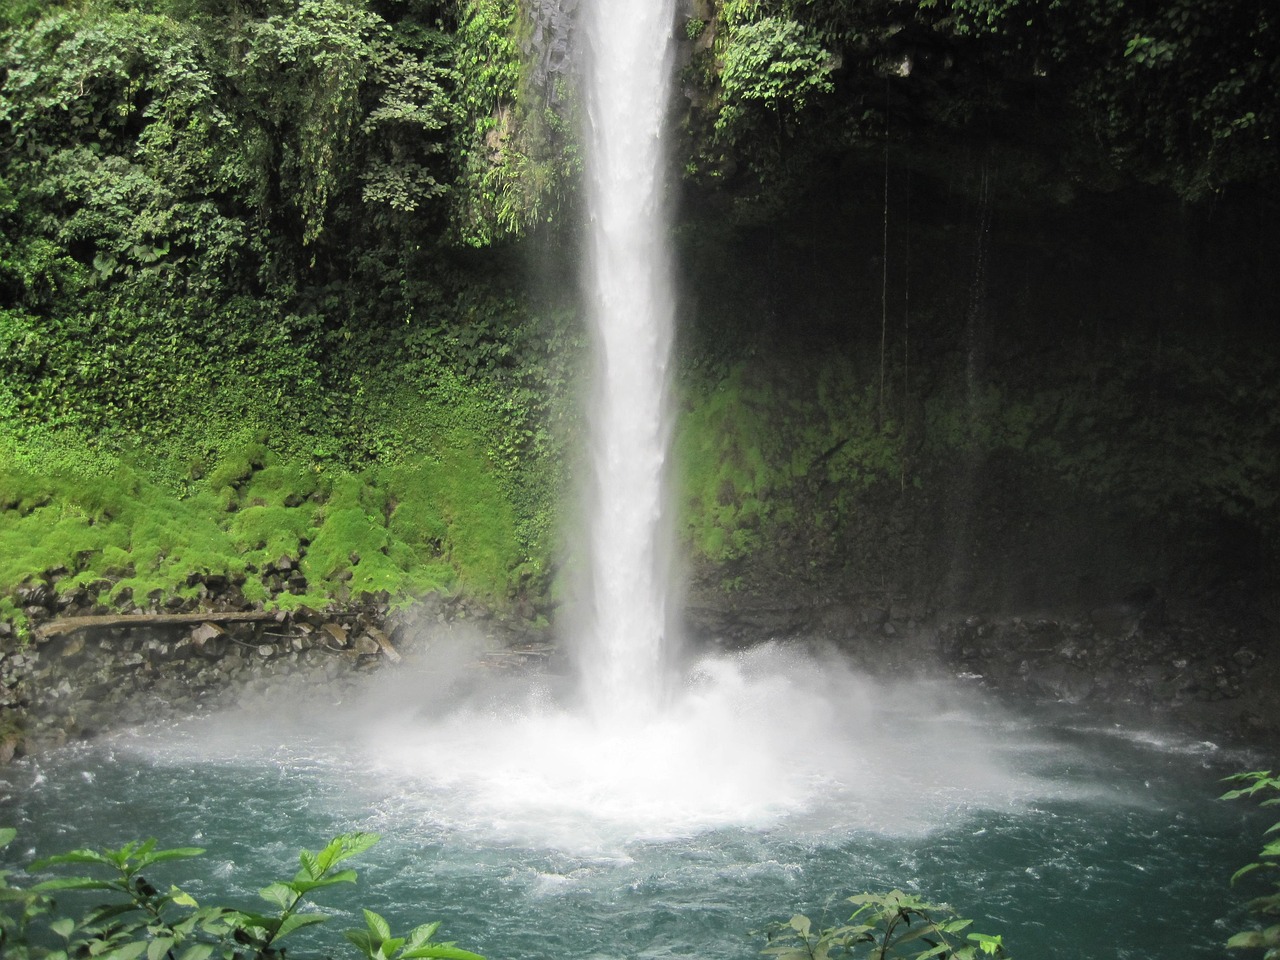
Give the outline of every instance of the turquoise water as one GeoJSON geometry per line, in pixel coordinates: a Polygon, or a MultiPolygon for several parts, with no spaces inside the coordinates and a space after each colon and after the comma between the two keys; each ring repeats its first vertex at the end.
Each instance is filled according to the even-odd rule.
{"type": "Polygon", "coordinates": [[[675,721],[650,737],[588,729],[534,681],[489,682],[424,665],[353,695],[322,690],[282,691],[232,712],[64,749],[4,770],[0,819],[19,828],[16,859],[151,835],[167,846],[207,847],[205,878],[193,883],[172,872],[194,894],[250,905],[259,886],[295,869],[296,851],[344,830],[374,830],[385,839],[359,860],[360,887],[328,900],[338,914],[325,941],[336,945],[362,905],[381,912],[400,928],[440,918],[447,936],[496,960],[507,958],[756,957],[765,942],[755,931],[798,910],[833,921],[844,918],[832,898],[870,889],[907,888],[955,906],[985,932],[1002,932],[1014,956],[1024,958],[1218,958],[1225,938],[1244,923],[1243,892],[1229,889],[1229,875],[1257,851],[1268,819],[1246,804],[1218,802],[1219,778],[1252,760],[1193,739],[1139,729],[1064,707],[1030,714],[998,707],[976,690],[944,684],[883,686],[804,657],[775,652],[702,665],[694,706],[674,709],[675,721]]]}

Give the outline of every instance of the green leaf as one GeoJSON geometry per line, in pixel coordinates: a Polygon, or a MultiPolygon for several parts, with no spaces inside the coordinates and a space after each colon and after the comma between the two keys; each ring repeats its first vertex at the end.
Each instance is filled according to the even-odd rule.
{"type": "Polygon", "coordinates": [[[1002,952],[1003,946],[1002,935],[988,935],[977,933],[969,933],[967,939],[975,943],[984,954],[993,955],[998,955],[1002,952]]]}
{"type": "Polygon", "coordinates": [[[801,915],[794,915],[789,922],[789,926],[802,937],[807,938],[810,936],[811,926],[811,921],[807,916],[801,915]]]}
{"type": "Polygon", "coordinates": [[[348,930],[343,933],[347,940],[357,947],[365,957],[372,957],[377,953],[378,944],[367,930],[348,930]]]}
{"type": "Polygon", "coordinates": [[[198,943],[191,946],[178,957],[178,960],[207,960],[213,953],[216,947],[212,944],[198,943]]]}
{"type": "Polygon", "coordinates": [[[5,847],[15,839],[17,835],[16,829],[8,827],[0,828],[0,848],[5,847]]]}
{"type": "Polygon", "coordinates": [[[153,837],[140,842],[136,841],[128,844],[116,851],[104,850],[107,855],[113,857],[119,865],[123,865],[132,860],[142,860],[150,856],[158,841],[153,837]]]}
{"type": "Polygon", "coordinates": [[[315,890],[332,886],[341,883],[354,883],[358,880],[356,871],[348,869],[317,879],[297,879],[286,885],[301,895],[307,894],[315,890]]]}
{"type": "MultiPolygon", "coordinates": [[[[339,862],[363,852],[373,846],[380,838],[378,834],[363,832],[353,832],[340,835],[332,839],[326,847],[314,856],[314,865],[319,868],[312,873],[312,877],[317,879],[339,862]]],[[[304,867],[308,866],[304,857],[304,867]]]]}
{"type": "Polygon", "coordinates": [[[1265,865],[1255,862],[1246,865],[1242,867],[1233,874],[1230,880],[1230,884],[1234,885],[1238,879],[1254,871],[1263,867],[1265,865]]]}
{"type": "Polygon", "coordinates": [[[399,960],[423,960],[423,958],[436,958],[436,960],[486,960],[483,956],[457,947],[450,943],[430,945],[402,953],[399,960]]]}
{"type": "Polygon", "coordinates": [[[67,890],[92,890],[96,889],[121,890],[121,884],[114,882],[83,877],[73,877],[71,878],[60,878],[42,882],[31,887],[32,891],[45,892],[67,890]]]}
{"type": "Polygon", "coordinates": [[[193,908],[198,908],[198,903],[191,895],[181,890],[176,886],[171,886],[169,893],[169,898],[175,905],[193,908]]]}
{"type": "Polygon", "coordinates": [[[139,908],[137,904],[132,902],[103,904],[88,912],[81,922],[81,926],[96,925],[103,925],[106,921],[113,920],[126,914],[137,912],[139,908]]]}
{"type": "Polygon", "coordinates": [[[430,942],[441,925],[440,920],[435,922],[421,925],[415,928],[408,934],[406,945],[409,950],[413,950],[430,942]]]}
{"type": "Polygon", "coordinates": [[[1272,894],[1254,899],[1249,902],[1249,907],[1253,912],[1265,915],[1275,915],[1280,914],[1280,887],[1278,887],[1276,892],[1272,894]]]}
{"type": "Polygon", "coordinates": [[[927,922],[920,926],[916,927],[912,927],[904,932],[901,936],[896,939],[895,943],[899,945],[938,933],[936,925],[931,922],[927,922]]]}
{"type": "Polygon", "coordinates": [[[174,945],[175,941],[173,937],[160,937],[151,941],[147,948],[147,960],[161,960],[174,945]]]}
{"type": "Polygon", "coordinates": [[[133,941],[116,948],[106,951],[97,955],[100,960],[138,960],[148,949],[148,941],[133,941]]]}
{"type": "Polygon", "coordinates": [[[380,940],[384,940],[391,937],[391,932],[390,927],[383,917],[376,913],[365,908],[363,912],[367,927],[371,934],[380,940]]]}
{"type": "Polygon", "coordinates": [[[27,869],[32,872],[40,871],[52,866],[70,864],[94,864],[114,867],[118,865],[116,861],[96,851],[85,849],[77,849],[64,854],[57,855],[33,862],[27,869]]]}
{"type": "Polygon", "coordinates": [[[300,852],[300,861],[302,868],[299,877],[305,876],[312,879],[317,879],[322,876],[324,869],[316,854],[309,851],[304,850],[300,852]]]}
{"type": "Polygon", "coordinates": [[[198,857],[205,853],[204,848],[178,848],[146,853],[147,854],[138,857],[136,869],[144,869],[156,863],[198,857]]]}
{"type": "Polygon", "coordinates": [[[276,923],[278,918],[245,911],[229,911],[226,915],[227,922],[238,928],[250,933],[265,934],[276,923]]]}
{"type": "Polygon", "coordinates": [[[75,930],[75,919],[68,917],[63,917],[51,922],[49,926],[52,931],[64,940],[68,939],[75,930]]]}
{"type": "Polygon", "coordinates": [[[274,940],[279,940],[301,928],[326,922],[328,918],[325,914],[311,913],[305,914],[290,914],[283,922],[275,933],[274,940]]]}
{"type": "Polygon", "coordinates": [[[285,910],[290,909],[296,902],[301,892],[294,889],[294,885],[276,881],[258,891],[260,897],[265,900],[276,905],[285,910]]]}
{"type": "Polygon", "coordinates": [[[1234,935],[1227,941],[1226,946],[1229,949],[1248,949],[1261,948],[1265,946],[1265,942],[1260,931],[1246,931],[1234,935]]]}

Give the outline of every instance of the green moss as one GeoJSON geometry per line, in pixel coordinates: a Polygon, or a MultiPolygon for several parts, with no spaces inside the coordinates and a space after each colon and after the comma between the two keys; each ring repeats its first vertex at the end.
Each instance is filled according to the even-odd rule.
{"type": "Polygon", "coordinates": [[[250,479],[255,471],[260,470],[276,461],[275,455],[260,442],[254,442],[226,453],[208,478],[208,486],[214,493],[219,493],[226,488],[239,488],[250,479]]]}
{"type": "Polygon", "coordinates": [[[321,484],[318,471],[306,465],[295,463],[275,463],[254,472],[242,482],[241,501],[251,505],[278,507],[295,506],[318,493],[321,484]]]}
{"type": "MultiPolygon", "coordinates": [[[[245,502],[249,502],[246,491],[255,473],[275,464],[279,458],[262,443],[256,441],[244,445],[233,447],[223,454],[213,471],[209,474],[206,485],[208,490],[218,497],[225,510],[236,510],[245,502]]],[[[264,493],[273,489],[270,478],[264,486],[264,493]]]]}
{"type": "Polygon", "coordinates": [[[314,532],[315,513],[313,509],[292,508],[280,506],[250,506],[236,513],[229,522],[227,532],[233,545],[250,564],[279,559],[284,554],[295,555],[300,541],[310,538],[314,532]]]}
{"type": "Polygon", "coordinates": [[[391,535],[411,549],[416,558],[428,564],[446,560],[457,572],[459,584],[471,592],[491,600],[503,599],[512,572],[522,561],[517,541],[514,512],[488,458],[474,447],[461,442],[442,451],[438,460],[428,459],[403,464],[389,471],[388,484],[394,506],[389,521],[391,535]]]}
{"type": "Polygon", "coordinates": [[[251,603],[264,605],[270,600],[271,595],[265,583],[260,578],[248,578],[240,588],[247,601],[251,603]]]}
{"type": "Polygon", "coordinates": [[[112,531],[100,525],[94,525],[84,516],[66,512],[63,505],[39,507],[24,514],[12,510],[0,512],[0,583],[14,586],[43,571],[63,567],[72,570],[109,544],[112,531]]]}
{"type": "Polygon", "coordinates": [[[354,473],[343,471],[322,474],[311,464],[286,460],[262,445],[250,444],[224,457],[206,481],[187,484],[185,493],[149,481],[120,464],[111,480],[81,476],[50,477],[8,469],[0,479],[0,583],[12,585],[50,570],[66,568],[66,588],[105,580],[112,602],[183,594],[192,572],[220,572],[241,580],[247,599],[281,607],[324,606],[332,595],[385,592],[403,600],[429,592],[463,589],[496,602],[503,601],[526,558],[519,549],[515,514],[499,471],[472,432],[437,422],[435,456],[403,454],[396,465],[354,473]],[[266,570],[285,555],[300,561],[307,583],[305,594],[281,593],[273,601],[266,570]]]}
{"type": "Polygon", "coordinates": [[[204,498],[194,501],[173,501],[156,490],[153,497],[139,503],[119,521],[129,528],[129,557],[133,573],[119,581],[113,591],[113,597],[122,596],[127,589],[136,601],[157,592],[160,596],[181,595],[191,572],[216,572],[234,575],[244,569],[225,531],[218,524],[210,499],[204,498]]]}
{"type": "Polygon", "coordinates": [[[385,559],[389,538],[381,518],[369,515],[359,508],[345,507],[326,511],[302,565],[309,579],[328,580],[349,570],[360,568],[358,582],[353,584],[353,589],[393,590],[400,585],[393,566],[385,559]]]}
{"type": "Polygon", "coordinates": [[[837,542],[844,522],[853,517],[861,492],[878,483],[901,480],[901,438],[893,422],[878,423],[878,396],[847,359],[836,355],[820,359],[770,356],[768,364],[741,362],[710,378],[688,377],[685,391],[683,415],[675,433],[681,533],[694,556],[721,563],[748,555],[791,530],[799,530],[809,542],[837,542]]]}
{"type": "Polygon", "coordinates": [[[226,535],[215,519],[219,511],[212,496],[180,500],[120,464],[111,478],[71,474],[43,476],[7,470],[0,479],[8,509],[0,510],[0,584],[11,586],[53,570],[65,571],[58,588],[63,592],[99,581],[112,583],[110,597],[182,594],[191,571],[235,572],[242,568],[226,535]]]}
{"type": "Polygon", "coordinates": [[[680,526],[686,540],[697,553],[716,562],[734,558],[754,548],[757,539],[749,529],[759,527],[766,511],[764,503],[770,492],[788,479],[786,467],[773,468],[766,459],[769,432],[776,426],[764,412],[772,408],[772,399],[764,388],[748,386],[744,367],[734,367],[724,379],[708,388],[696,386],[686,394],[685,410],[675,437],[675,454],[679,466],[680,526]]]}
{"type": "Polygon", "coordinates": [[[328,479],[326,491],[326,510],[331,511],[347,509],[359,509],[369,513],[382,513],[386,510],[387,494],[385,488],[378,485],[377,471],[370,471],[362,474],[350,473],[342,473],[328,479]]]}
{"type": "Polygon", "coordinates": [[[132,568],[132,556],[127,548],[128,536],[127,528],[120,527],[116,532],[125,539],[125,546],[113,544],[104,547],[96,562],[80,573],[86,583],[101,578],[115,580],[127,575],[132,568]]]}

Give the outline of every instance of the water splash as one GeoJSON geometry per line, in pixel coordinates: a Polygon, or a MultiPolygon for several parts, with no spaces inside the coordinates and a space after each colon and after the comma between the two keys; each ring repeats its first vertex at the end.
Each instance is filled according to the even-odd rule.
{"type": "Polygon", "coordinates": [[[594,3],[586,12],[587,159],[590,218],[590,310],[598,364],[595,396],[591,414],[593,477],[589,542],[591,603],[580,651],[586,700],[595,720],[619,728],[654,717],[663,699],[665,649],[672,639],[668,601],[670,524],[663,493],[670,433],[667,393],[674,309],[664,201],[665,128],[672,68],[673,3],[594,3]]]}
{"type": "Polygon", "coordinates": [[[478,845],[522,845],[588,857],[625,858],[636,844],[659,843],[725,830],[776,831],[784,842],[823,843],[844,835],[912,836],[956,827],[987,811],[1017,812],[1042,800],[1091,797],[1097,789],[1044,778],[1042,769],[1063,763],[1061,746],[1044,741],[1021,720],[973,697],[971,690],[942,682],[871,680],[851,668],[844,657],[799,646],[767,644],[740,653],[699,660],[663,707],[644,723],[605,725],[559,702],[554,687],[533,677],[483,674],[428,651],[349,690],[340,701],[304,686],[272,688],[238,710],[117,741],[160,762],[259,768],[267,778],[316,772],[332,791],[309,801],[316,806],[373,811],[478,845]]]}

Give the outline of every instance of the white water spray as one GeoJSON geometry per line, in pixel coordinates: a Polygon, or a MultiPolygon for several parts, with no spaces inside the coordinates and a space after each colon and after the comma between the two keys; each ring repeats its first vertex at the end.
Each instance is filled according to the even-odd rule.
{"type": "Polygon", "coordinates": [[[594,481],[589,541],[591,608],[581,645],[585,693],[596,720],[629,724],[652,717],[662,701],[664,649],[670,638],[667,604],[669,521],[663,494],[670,431],[666,398],[673,309],[664,199],[665,154],[663,133],[668,108],[674,7],[670,0],[626,3],[594,2],[586,13],[587,158],[590,214],[591,312],[598,364],[595,402],[591,413],[594,481]]]}
{"type": "Polygon", "coordinates": [[[590,300],[598,362],[592,421],[594,476],[589,550],[592,606],[578,638],[588,712],[565,706],[557,683],[529,676],[502,677],[477,671],[460,637],[426,648],[340,705],[306,690],[295,703],[273,690],[265,703],[228,715],[225,736],[202,717],[192,740],[206,757],[224,755],[242,763],[248,744],[279,745],[290,763],[308,764],[308,752],[332,757],[362,810],[386,806],[399,822],[416,820],[446,834],[593,856],[627,859],[634,845],[741,827],[780,830],[791,839],[842,837],[850,830],[908,834],[955,822],[975,810],[1017,808],[1025,798],[1043,795],[1035,774],[1008,769],[1005,752],[1034,756],[1039,745],[1010,730],[998,711],[949,686],[868,682],[841,657],[790,645],[766,645],[738,655],[713,655],[695,663],[667,689],[671,612],[668,599],[670,526],[663,495],[670,429],[667,393],[673,314],[671,271],[665,239],[663,126],[669,97],[673,0],[627,3],[593,0],[585,20],[590,200],[590,300]]]}

